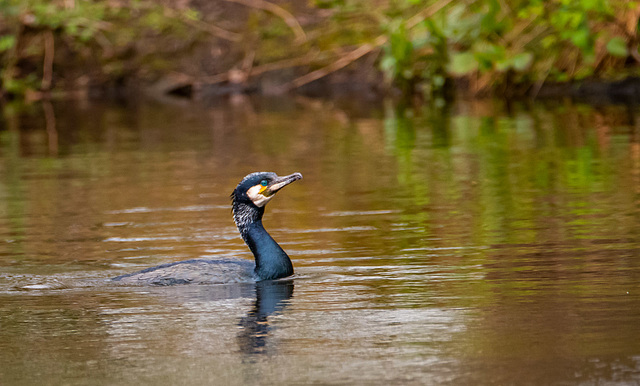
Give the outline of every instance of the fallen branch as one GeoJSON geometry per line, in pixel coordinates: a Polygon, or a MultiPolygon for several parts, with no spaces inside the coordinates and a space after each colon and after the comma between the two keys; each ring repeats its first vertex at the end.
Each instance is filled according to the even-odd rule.
{"type": "MultiPolygon", "coordinates": [[[[310,64],[317,55],[316,53],[308,53],[307,55],[300,57],[290,59],[286,59],[274,62],[256,66],[251,68],[248,76],[256,76],[268,72],[288,68],[296,67],[310,64]]],[[[200,83],[209,85],[228,81],[230,77],[230,73],[238,70],[234,68],[234,69],[218,74],[198,79],[200,83]]]]}
{"type": "Polygon", "coordinates": [[[251,75],[259,75],[266,72],[278,70],[288,68],[296,67],[310,64],[317,57],[317,53],[313,52],[301,57],[294,58],[281,60],[276,62],[268,63],[254,67],[251,71],[251,75]]]}
{"type": "MultiPolygon", "coordinates": [[[[220,83],[229,81],[237,71],[242,71],[234,67],[226,72],[200,78],[179,72],[171,72],[171,78],[170,87],[162,86],[161,89],[174,89],[178,87],[189,85],[214,85],[220,83]]],[[[271,71],[311,64],[317,55],[316,53],[309,53],[306,55],[298,58],[286,59],[253,67],[246,71],[246,77],[259,75],[271,71]]]]}

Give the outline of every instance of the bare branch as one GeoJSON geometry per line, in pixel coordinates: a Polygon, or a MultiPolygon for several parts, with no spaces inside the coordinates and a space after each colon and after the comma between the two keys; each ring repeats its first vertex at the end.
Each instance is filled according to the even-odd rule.
{"type": "MultiPolygon", "coordinates": [[[[304,85],[321,78],[329,74],[345,67],[365,55],[377,49],[388,41],[388,37],[384,35],[380,35],[375,39],[373,43],[368,43],[364,44],[342,56],[332,63],[322,68],[295,79],[291,82],[283,87],[283,91],[287,91],[304,85]]],[[[407,27],[411,29],[427,18],[430,17],[453,1],[454,0],[442,0],[426,8],[412,17],[407,22],[407,27]]]]}
{"type": "Polygon", "coordinates": [[[241,34],[229,31],[212,24],[206,22],[201,20],[197,20],[186,17],[179,12],[169,7],[165,7],[164,12],[169,16],[176,18],[189,25],[203,31],[207,32],[212,35],[229,41],[237,42],[241,40],[242,38],[241,34]]]}
{"type": "MultiPolygon", "coordinates": [[[[309,53],[301,57],[286,59],[253,67],[249,69],[250,71],[250,76],[256,76],[270,71],[306,65],[311,63],[316,56],[316,53],[309,53]]],[[[199,82],[205,84],[214,84],[224,82],[229,80],[230,71],[198,79],[199,82]]],[[[182,74],[182,76],[188,76],[183,74],[182,74]]],[[[193,78],[188,78],[192,80],[193,82],[193,78]]]]}
{"type": "Polygon", "coordinates": [[[288,84],[284,86],[282,91],[286,91],[303,86],[304,85],[321,78],[329,74],[345,67],[356,60],[383,45],[388,39],[386,36],[382,35],[375,39],[373,44],[368,43],[360,46],[356,49],[350,52],[328,65],[322,68],[297,78],[292,81],[288,84]]]}
{"type": "Polygon", "coordinates": [[[430,17],[443,8],[454,0],[442,0],[426,8],[409,19],[406,24],[409,29],[414,27],[426,19],[430,17]]]}
{"type": "Polygon", "coordinates": [[[303,29],[295,17],[290,12],[279,6],[263,0],[225,0],[225,1],[244,5],[250,7],[264,10],[270,12],[279,17],[286,23],[293,32],[296,37],[296,42],[299,43],[306,42],[308,39],[303,29]]]}

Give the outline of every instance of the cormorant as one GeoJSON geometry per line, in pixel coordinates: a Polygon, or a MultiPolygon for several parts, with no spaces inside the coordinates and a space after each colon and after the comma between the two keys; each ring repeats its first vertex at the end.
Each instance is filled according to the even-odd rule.
{"type": "Polygon", "coordinates": [[[289,257],[268,233],[263,226],[262,219],[266,205],[280,189],[297,180],[302,179],[302,174],[296,173],[282,177],[270,172],[256,172],[248,175],[239,183],[231,195],[233,218],[241,236],[255,257],[255,263],[242,259],[197,259],[165,264],[113,278],[114,281],[128,284],[149,285],[198,284],[210,284],[269,280],[283,278],[293,274],[293,266],[289,257]]]}

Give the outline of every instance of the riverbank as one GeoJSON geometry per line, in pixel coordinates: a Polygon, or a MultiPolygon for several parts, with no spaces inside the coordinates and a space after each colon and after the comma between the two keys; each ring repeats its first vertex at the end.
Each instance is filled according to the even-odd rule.
{"type": "Polygon", "coordinates": [[[317,1],[310,2],[250,0],[185,1],[87,2],[36,0],[28,3],[12,0],[0,4],[0,98],[33,100],[62,95],[93,97],[127,94],[132,90],[163,95],[178,95],[192,98],[213,97],[243,93],[325,95],[355,91],[367,95],[401,95],[407,98],[445,98],[453,94],[508,97],[578,96],[585,94],[637,95],[634,79],[640,75],[638,24],[640,5],[614,0],[590,2],[499,3],[493,0],[479,0],[466,4],[445,0],[421,2],[407,1],[317,1]]]}

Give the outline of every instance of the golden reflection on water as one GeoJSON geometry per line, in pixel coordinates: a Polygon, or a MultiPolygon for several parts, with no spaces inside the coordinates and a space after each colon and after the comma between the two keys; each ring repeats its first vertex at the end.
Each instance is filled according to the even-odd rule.
{"type": "Polygon", "coordinates": [[[588,106],[567,102],[505,105],[499,101],[462,102],[442,107],[362,106],[302,100],[247,99],[244,103],[179,104],[137,103],[128,106],[53,104],[29,115],[7,114],[0,137],[0,361],[0,384],[30,384],[46,376],[54,383],[183,383],[224,384],[285,383],[519,383],[523,378],[535,383],[626,383],[640,380],[640,241],[638,235],[638,188],[640,171],[637,108],[625,106],[588,106]],[[155,264],[213,255],[250,257],[231,220],[228,195],[245,173],[258,170],[303,173],[306,179],[279,194],[268,206],[264,225],[291,255],[297,272],[293,282],[270,286],[143,288],[114,287],[104,279],[155,264]]]}

